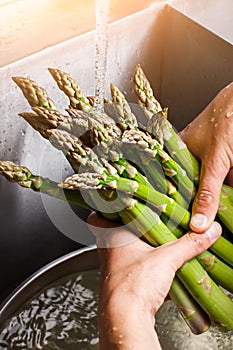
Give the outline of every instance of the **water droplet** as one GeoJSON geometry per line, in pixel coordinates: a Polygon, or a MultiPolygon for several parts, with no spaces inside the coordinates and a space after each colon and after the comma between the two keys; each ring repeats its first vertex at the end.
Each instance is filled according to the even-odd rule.
{"type": "Polygon", "coordinates": [[[227,118],[231,117],[232,115],[233,117],[233,112],[227,112],[226,115],[227,118]]]}

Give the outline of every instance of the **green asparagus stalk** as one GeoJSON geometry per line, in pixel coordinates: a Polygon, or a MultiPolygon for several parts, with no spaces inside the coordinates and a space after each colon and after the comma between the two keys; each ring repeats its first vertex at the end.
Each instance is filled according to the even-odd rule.
{"type": "Polygon", "coordinates": [[[228,196],[231,201],[233,201],[233,187],[229,186],[225,184],[223,184],[222,189],[222,190],[225,195],[229,195],[228,196]]]}
{"type": "Polygon", "coordinates": [[[189,151],[187,147],[173,127],[167,119],[167,109],[165,109],[153,115],[150,120],[148,120],[147,126],[147,130],[164,145],[166,149],[177,164],[181,165],[187,173],[192,181],[198,181],[199,177],[199,164],[193,155],[189,151]]]}
{"type": "Polygon", "coordinates": [[[198,256],[197,259],[201,264],[216,283],[224,288],[233,294],[233,269],[219,259],[208,251],[206,251],[198,256]]]}
{"type": "Polygon", "coordinates": [[[4,176],[8,181],[18,183],[21,187],[29,188],[35,191],[43,193],[58,199],[66,200],[73,204],[80,206],[84,208],[91,209],[91,208],[85,201],[79,191],[66,190],[58,187],[58,183],[54,182],[47,178],[40,176],[32,174],[32,173],[27,167],[18,165],[13,162],[9,161],[0,161],[0,174],[4,176]]]}
{"type": "Polygon", "coordinates": [[[228,229],[232,232],[233,224],[233,219],[232,221],[233,213],[233,203],[228,194],[222,190],[220,194],[220,204],[218,210],[218,216],[220,219],[228,229]]]}
{"type": "Polygon", "coordinates": [[[208,316],[195,300],[191,296],[177,277],[175,277],[172,284],[169,292],[169,296],[176,306],[183,317],[185,321],[194,334],[198,335],[203,333],[209,329],[211,323],[208,316]]]}

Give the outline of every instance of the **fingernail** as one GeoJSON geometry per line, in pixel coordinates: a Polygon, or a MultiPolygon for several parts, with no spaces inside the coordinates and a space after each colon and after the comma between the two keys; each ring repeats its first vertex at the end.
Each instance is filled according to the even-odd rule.
{"type": "Polygon", "coordinates": [[[205,215],[201,214],[196,214],[194,215],[193,215],[191,219],[191,223],[192,227],[194,227],[198,229],[204,227],[206,225],[207,221],[207,217],[205,215]]]}
{"type": "Polygon", "coordinates": [[[219,223],[218,225],[215,221],[211,226],[206,232],[206,234],[210,239],[214,241],[215,240],[218,238],[220,229],[219,223]]]}

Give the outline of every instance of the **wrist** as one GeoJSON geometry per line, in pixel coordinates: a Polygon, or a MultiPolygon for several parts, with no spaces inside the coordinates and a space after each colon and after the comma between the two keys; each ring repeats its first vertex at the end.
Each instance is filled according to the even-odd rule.
{"type": "Polygon", "coordinates": [[[126,350],[131,349],[148,350],[152,349],[154,350],[161,349],[154,327],[155,325],[155,319],[150,307],[146,304],[143,299],[131,291],[125,290],[119,287],[109,293],[100,293],[99,312],[99,333],[101,350],[110,350],[117,349],[126,350]]]}

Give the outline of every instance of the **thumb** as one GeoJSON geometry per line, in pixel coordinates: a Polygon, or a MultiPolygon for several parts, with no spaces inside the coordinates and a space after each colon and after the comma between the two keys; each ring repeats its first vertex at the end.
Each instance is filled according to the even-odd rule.
{"type": "Polygon", "coordinates": [[[191,221],[190,222],[190,228],[194,231],[200,233],[205,231],[211,224],[214,220],[219,206],[219,200],[221,188],[225,178],[229,170],[226,165],[227,162],[224,162],[222,159],[215,156],[216,158],[208,157],[208,161],[203,160],[201,168],[200,181],[198,190],[193,204],[191,221]]]}
{"type": "Polygon", "coordinates": [[[202,234],[199,234],[191,231],[186,234],[177,240],[172,242],[168,244],[166,249],[170,249],[169,258],[174,266],[174,271],[176,271],[186,262],[200,254],[205,251],[220,237],[222,230],[220,224],[216,222],[213,222],[209,229],[202,234]]]}

